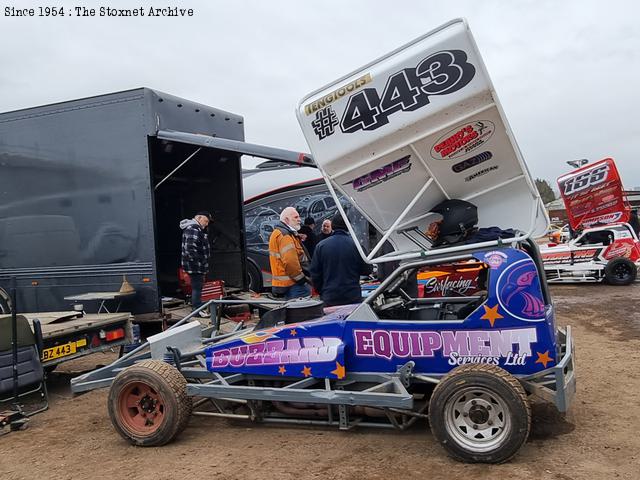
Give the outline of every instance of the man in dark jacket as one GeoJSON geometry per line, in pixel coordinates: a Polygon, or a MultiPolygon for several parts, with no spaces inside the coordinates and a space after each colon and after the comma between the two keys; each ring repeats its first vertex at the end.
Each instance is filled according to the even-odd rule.
{"type": "MultiPolygon", "coordinates": [[[[183,231],[182,237],[181,260],[181,265],[185,272],[187,272],[191,280],[192,296],[192,309],[194,310],[202,305],[201,297],[204,280],[209,268],[210,245],[206,229],[212,219],[211,214],[206,211],[201,211],[197,213],[193,219],[183,219],[180,223],[180,227],[183,231]]],[[[206,315],[201,311],[202,316],[206,315]]]]}
{"type": "Polygon", "coordinates": [[[310,258],[312,257],[315,249],[316,242],[316,236],[314,232],[315,224],[315,220],[311,217],[307,217],[304,222],[304,225],[300,229],[298,233],[302,240],[302,243],[305,247],[310,258]]]}
{"type": "Polygon", "coordinates": [[[319,293],[326,306],[341,305],[361,302],[360,276],[370,274],[372,270],[371,266],[363,261],[347,229],[341,214],[337,213],[332,221],[333,234],[329,237],[316,245],[310,271],[313,284],[315,288],[319,293]]]}
{"type": "Polygon", "coordinates": [[[321,231],[316,240],[317,240],[316,244],[323,240],[324,240],[330,237],[332,233],[332,220],[330,219],[326,219],[322,222],[321,227],[321,231]]]}

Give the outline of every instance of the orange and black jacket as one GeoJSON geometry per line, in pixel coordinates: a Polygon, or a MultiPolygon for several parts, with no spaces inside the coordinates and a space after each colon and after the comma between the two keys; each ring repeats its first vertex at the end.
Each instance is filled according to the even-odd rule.
{"type": "Polygon", "coordinates": [[[279,223],[274,229],[270,236],[269,245],[269,254],[272,277],[272,289],[275,294],[284,294],[291,286],[306,278],[302,267],[308,265],[308,258],[305,250],[297,234],[292,231],[283,223],[279,223]]]}

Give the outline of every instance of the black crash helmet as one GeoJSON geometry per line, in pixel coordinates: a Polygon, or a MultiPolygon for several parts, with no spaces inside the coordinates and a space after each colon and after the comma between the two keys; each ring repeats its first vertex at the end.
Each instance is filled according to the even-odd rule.
{"type": "Polygon", "coordinates": [[[477,207],[473,204],[464,200],[454,199],[450,199],[442,202],[430,210],[433,212],[442,215],[442,221],[439,228],[438,243],[453,243],[463,239],[478,223],[477,207]]]}

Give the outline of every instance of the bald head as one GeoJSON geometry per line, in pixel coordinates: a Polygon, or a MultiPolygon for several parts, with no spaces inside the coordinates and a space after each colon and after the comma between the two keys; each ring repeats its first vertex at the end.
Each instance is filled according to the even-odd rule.
{"type": "Polygon", "coordinates": [[[332,223],[330,219],[325,219],[322,224],[321,228],[321,232],[326,235],[330,235],[332,232],[332,223]]]}
{"type": "Polygon", "coordinates": [[[300,216],[296,209],[292,207],[287,207],[280,213],[280,220],[294,230],[297,231],[301,228],[301,221],[300,216]]]}

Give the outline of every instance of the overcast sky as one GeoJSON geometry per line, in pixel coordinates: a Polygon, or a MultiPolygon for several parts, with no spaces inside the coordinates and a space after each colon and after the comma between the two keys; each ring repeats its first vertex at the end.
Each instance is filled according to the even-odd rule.
{"type": "Polygon", "coordinates": [[[639,7],[635,1],[530,1],[504,0],[406,1],[400,0],[248,1],[190,0],[124,1],[0,1],[0,112],[144,86],[244,115],[246,141],[308,152],[294,113],[297,101],[310,92],[455,17],[466,17],[532,175],[551,180],[568,170],[565,160],[584,158],[596,160],[609,156],[615,157],[626,188],[640,187],[640,122],[634,119],[640,110],[640,46],[639,7]],[[186,18],[26,17],[6,17],[5,7],[35,7],[55,5],[68,9],[77,6],[127,8],[176,6],[193,8],[195,16],[186,18]]]}

